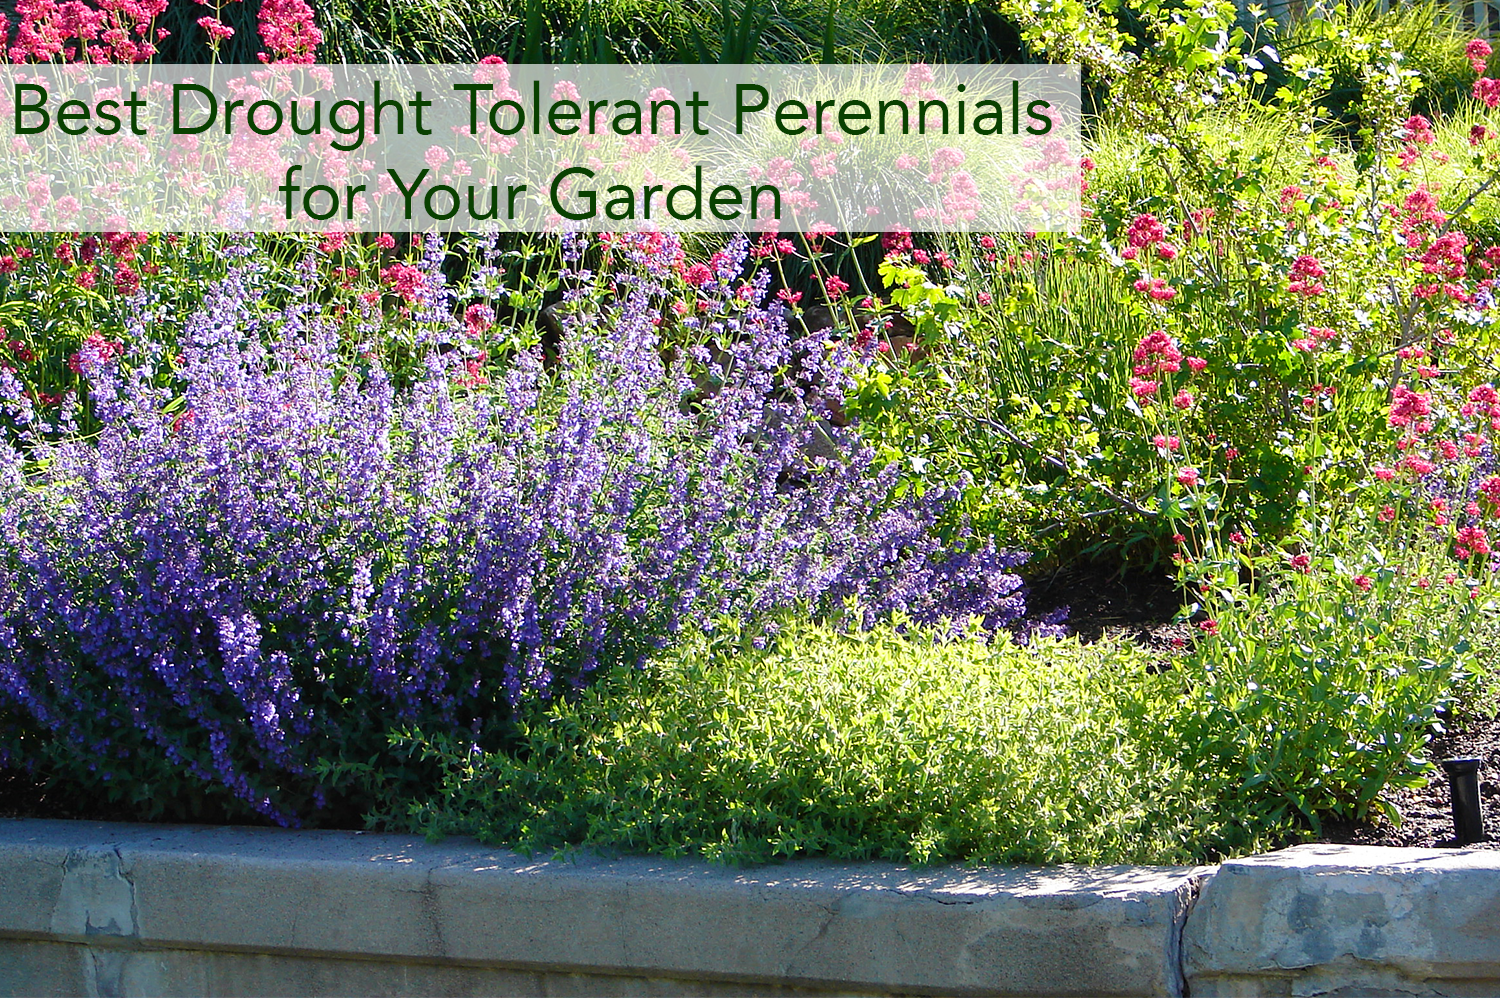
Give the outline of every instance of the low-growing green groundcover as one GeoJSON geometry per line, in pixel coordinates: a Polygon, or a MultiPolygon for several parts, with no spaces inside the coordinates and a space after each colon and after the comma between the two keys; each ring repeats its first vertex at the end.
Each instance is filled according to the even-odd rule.
{"type": "MultiPolygon", "coordinates": [[[[774,639],[696,635],[639,670],[617,669],[571,700],[531,704],[516,717],[517,730],[503,752],[479,752],[456,732],[402,734],[397,745],[425,758],[405,764],[421,781],[350,759],[323,759],[318,768],[370,780],[385,805],[365,818],[373,828],[475,835],[485,842],[533,851],[582,847],[606,851],[700,856],[731,863],[765,862],[800,855],[913,862],[1196,863],[1372,826],[1369,818],[1409,810],[1403,789],[1428,785],[1421,756],[1439,722],[1471,723],[1461,704],[1494,706],[1489,682],[1430,660],[1393,635],[1427,633],[1413,616],[1385,606],[1378,625],[1359,613],[1321,622],[1341,635],[1313,655],[1304,636],[1269,622],[1204,638],[1167,657],[1108,633],[1096,641],[1037,639],[1028,647],[891,623],[852,634],[787,616],[774,639]]],[[[130,818],[79,804],[78,794],[13,773],[0,780],[0,816],[130,818]]],[[[1272,610],[1293,606],[1283,593],[1272,610]]]]}
{"type": "Polygon", "coordinates": [[[529,851],[570,846],[703,857],[738,864],[802,855],[915,862],[1194,862],[1216,851],[1265,847],[1274,829],[1248,827],[1224,803],[1221,782],[1184,753],[1174,724],[1183,706],[1187,678],[1129,643],[1045,640],[1026,647],[882,626],[860,634],[792,621],[765,649],[699,638],[642,670],[619,670],[571,702],[553,704],[523,719],[520,747],[510,753],[472,754],[455,738],[414,733],[411,746],[442,759],[446,779],[438,794],[410,811],[410,827],[433,835],[464,834],[529,851]]]}

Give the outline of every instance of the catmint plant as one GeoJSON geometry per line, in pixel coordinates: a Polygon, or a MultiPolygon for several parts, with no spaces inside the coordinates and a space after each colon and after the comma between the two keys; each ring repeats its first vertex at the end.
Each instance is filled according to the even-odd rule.
{"type": "MultiPolygon", "coordinates": [[[[371,349],[352,367],[342,351],[348,328],[321,308],[326,271],[312,265],[279,272],[247,244],[231,244],[229,272],[173,335],[176,355],[148,342],[161,317],[136,329],[130,352],[99,348],[78,354],[97,433],[70,425],[70,403],[39,413],[12,373],[0,371],[13,438],[0,447],[0,759],[159,804],[204,797],[229,814],[250,811],[285,825],[328,815],[331,761],[366,767],[369,789],[413,777],[386,749],[397,726],[456,730],[491,748],[503,741],[510,712],[524,700],[565,695],[605,669],[633,667],[689,630],[757,626],[789,606],[863,625],[894,612],[922,624],[979,617],[996,629],[1024,616],[1019,554],[936,535],[947,493],[897,499],[894,475],[855,434],[822,418],[862,360],[857,350],[791,334],[782,303],[765,304],[766,280],[743,278],[747,244],[739,239],[719,256],[692,318],[706,347],[665,352],[658,329],[680,246],[660,235],[618,246],[608,281],[584,270],[581,237],[565,244],[566,326],[559,360],[548,365],[539,350],[518,352],[480,377],[461,349],[467,311],[443,282],[441,244],[431,242],[411,281],[417,376],[397,381],[371,349]],[[271,280],[297,285],[273,307],[265,296],[271,280]],[[694,391],[708,368],[717,391],[694,391]]],[[[381,317],[373,311],[359,328],[378,335],[381,317]]]]}

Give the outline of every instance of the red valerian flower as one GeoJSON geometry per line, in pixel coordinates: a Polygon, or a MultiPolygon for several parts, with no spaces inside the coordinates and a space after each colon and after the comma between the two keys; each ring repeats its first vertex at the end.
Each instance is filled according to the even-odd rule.
{"type": "Polygon", "coordinates": [[[418,294],[426,285],[426,275],[418,268],[410,264],[398,263],[382,269],[380,276],[383,281],[391,286],[394,291],[408,303],[415,303],[418,294]]]}
{"type": "Polygon", "coordinates": [[[1473,70],[1477,73],[1483,73],[1486,67],[1487,61],[1492,52],[1492,47],[1483,39],[1477,38],[1469,41],[1465,48],[1465,57],[1469,59],[1473,70]]]}
{"type": "Polygon", "coordinates": [[[1480,527],[1470,526],[1461,528],[1456,532],[1455,541],[1455,556],[1460,560],[1466,560],[1474,556],[1484,556],[1491,553],[1491,545],[1486,531],[1480,527]]]}
{"type": "Polygon", "coordinates": [[[1176,297],[1177,293],[1176,289],[1171,287],[1164,278],[1156,278],[1152,279],[1140,278],[1133,285],[1136,291],[1146,294],[1154,300],[1169,301],[1176,297]]]}
{"type": "Polygon", "coordinates": [[[487,305],[479,303],[468,305],[463,314],[469,337],[477,337],[483,334],[493,323],[495,316],[494,310],[487,305]]]}
{"type": "Polygon", "coordinates": [[[1431,414],[1431,398],[1429,393],[1411,391],[1404,386],[1397,385],[1392,391],[1392,400],[1388,424],[1393,427],[1412,427],[1418,430],[1421,418],[1431,414]]]}
{"type": "Polygon", "coordinates": [[[1140,248],[1149,248],[1166,239],[1165,227],[1153,214],[1141,214],[1132,220],[1127,232],[1127,242],[1131,247],[1140,248]]]}
{"type": "Polygon", "coordinates": [[[1296,258],[1289,273],[1288,291],[1308,296],[1314,296],[1324,294],[1327,288],[1319,281],[1328,275],[1326,270],[1316,257],[1305,254],[1296,258]]]}
{"type": "Polygon", "coordinates": [[[68,365],[73,372],[79,374],[86,374],[91,370],[123,354],[124,348],[122,343],[107,340],[100,334],[95,332],[86,337],[80,349],[69,358],[68,365]]]}
{"type": "Polygon", "coordinates": [[[1163,330],[1157,330],[1142,338],[1133,350],[1132,359],[1136,362],[1133,372],[1137,377],[1144,377],[1161,372],[1180,372],[1183,357],[1175,340],[1163,330]]]}

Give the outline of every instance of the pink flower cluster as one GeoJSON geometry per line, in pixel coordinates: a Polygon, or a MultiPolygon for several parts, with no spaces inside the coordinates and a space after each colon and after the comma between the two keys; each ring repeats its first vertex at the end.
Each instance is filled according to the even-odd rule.
{"type": "Polygon", "coordinates": [[[1480,527],[1471,525],[1457,529],[1455,537],[1455,557],[1463,561],[1475,556],[1487,556],[1493,551],[1486,531],[1480,527]]]}
{"type": "Polygon", "coordinates": [[[258,54],[262,62],[312,64],[316,63],[316,50],[323,40],[323,35],[315,24],[312,10],[304,0],[262,0],[259,15],[259,34],[271,53],[262,52],[258,54]]]}
{"type": "Polygon", "coordinates": [[[1418,114],[1410,116],[1404,124],[1407,142],[1419,145],[1432,145],[1436,139],[1431,122],[1422,115],[1418,114]]]}
{"type": "Polygon", "coordinates": [[[215,45],[219,42],[234,37],[235,29],[224,24],[216,18],[209,16],[205,16],[198,19],[196,23],[204,30],[210,39],[210,43],[215,45]]]}
{"type": "Polygon", "coordinates": [[[1127,242],[1131,247],[1140,248],[1145,248],[1153,246],[1166,238],[1165,227],[1153,214],[1140,214],[1132,221],[1127,232],[1127,242]]]}
{"type": "Polygon", "coordinates": [[[906,98],[915,98],[928,99],[936,96],[936,92],[932,89],[931,84],[935,82],[935,75],[932,67],[920,61],[908,67],[900,94],[906,98]]]}
{"type": "Polygon", "coordinates": [[[1476,38],[1468,42],[1465,49],[1465,55],[1470,61],[1475,74],[1482,74],[1486,68],[1488,59],[1492,52],[1491,46],[1483,39],[1476,38]]]}
{"type": "Polygon", "coordinates": [[[697,262],[685,268],[682,274],[684,281],[692,287],[701,287],[709,283],[713,275],[707,264],[701,262],[697,262]]]}
{"type": "Polygon", "coordinates": [[[1500,507],[1500,475],[1491,475],[1479,484],[1479,490],[1489,501],[1493,505],[1500,507]]]}
{"type": "Polygon", "coordinates": [[[1471,93],[1473,97],[1483,103],[1488,108],[1492,109],[1500,105],[1500,79],[1481,77],[1474,82],[1471,93]]]}
{"type": "Polygon", "coordinates": [[[1435,239],[1419,259],[1419,263],[1424,274],[1439,276],[1449,281],[1455,281],[1463,279],[1467,272],[1467,257],[1468,239],[1463,233],[1454,231],[1442,234],[1435,239]]]}
{"type": "MultiPolygon", "coordinates": [[[[1180,372],[1184,363],[1195,373],[1206,369],[1207,361],[1197,357],[1184,357],[1175,340],[1163,330],[1156,330],[1142,338],[1135,347],[1132,356],[1134,363],[1129,387],[1137,399],[1148,401],[1158,393],[1160,383],[1156,375],[1180,372]]],[[[1180,409],[1189,409],[1196,399],[1187,389],[1181,389],[1173,396],[1173,404],[1180,409]]],[[[1175,449],[1177,438],[1171,438],[1169,449],[1175,449]]],[[[1159,438],[1158,447],[1168,443],[1167,438],[1159,438]]]]}
{"type": "MultiPolygon", "coordinates": [[[[153,34],[153,22],[167,8],[167,0],[100,0],[98,10],[81,0],[17,0],[14,8],[17,21],[15,33],[5,50],[12,63],[64,61],[112,62],[131,63],[148,60],[157,52],[154,43],[167,35],[159,29],[153,34]]],[[[0,16],[0,46],[6,41],[6,20],[0,16]]]]}
{"type": "Polygon", "coordinates": [[[1439,231],[1447,223],[1447,218],[1438,208],[1437,199],[1424,184],[1405,198],[1401,209],[1397,212],[1393,207],[1393,212],[1397,215],[1402,234],[1408,246],[1417,246],[1425,237],[1425,230],[1439,231]]]}
{"type": "Polygon", "coordinates": [[[1320,295],[1326,293],[1326,287],[1320,282],[1328,274],[1317,257],[1305,254],[1297,257],[1292,266],[1288,276],[1289,280],[1288,289],[1292,293],[1310,296],[1320,295]]]}
{"type": "Polygon", "coordinates": [[[1134,282],[1133,286],[1136,291],[1146,294],[1153,300],[1164,301],[1169,301],[1175,298],[1177,294],[1176,289],[1170,286],[1164,278],[1149,278],[1143,277],[1134,282]]]}
{"type": "Polygon", "coordinates": [[[1177,248],[1167,241],[1165,226],[1152,214],[1146,213],[1134,217],[1125,235],[1129,246],[1120,253],[1124,259],[1135,260],[1141,250],[1154,250],[1162,259],[1170,261],[1177,256],[1177,248]]]}
{"type": "Polygon", "coordinates": [[[1500,433],[1500,394],[1494,386],[1486,384],[1475,387],[1468,394],[1466,402],[1460,407],[1460,414],[1467,418],[1487,418],[1490,422],[1491,429],[1500,433]]]}
{"type": "Polygon", "coordinates": [[[1306,336],[1292,340],[1289,344],[1294,350],[1311,353],[1335,337],[1336,333],[1334,329],[1326,327],[1308,327],[1306,336]]]}
{"type": "Polygon", "coordinates": [[[893,255],[911,252],[914,244],[909,230],[898,228],[882,234],[881,242],[882,248],[888,255],[893,255]]]}
{"type": "Polygon", "coordinates": [[[490,306],[480,303],[468,305],[464,312],[464,318],[467,334],[471,337],[477,338],[490,328],[495,318],[495,312],[490,306]]]}
{"type": "Polygon", "coordinates": [[[1404,386],[1398,385],[1392,390],[1392,400],[1390,408],[1389,425],[1394,428],[1404,428],[1414,435],[1425,434],[1431,427],[1431,423],[1426,419],[1432,412],[1430,393],[1412,391],[1404,386]]]}
{"type": "MultiPolygon", "coordinates": [[[[1436,140],[1431,121],[1419,114],[1410,117],[1404,124],[1405,140],[1402,152],[1399,157],[1399,165],[1406,170],[1422,155],[1421,147],[1433,145],[1436,140]]],[[[1440,162],[1447,162],[1446,154],[1434,153],[1433,157],[1440,162]]]]}
{"type": "Polygon", "coordinates": [[[1132,357],[1136,364],[1132,372],[1139,378],[1162,372],[1180,372],[1184,357],[1173,338],[1163,330],[1157,330],[1142,338],[1134,349],[1132,357]]]}
{"type": "Polygon", "coordinates": [[[393,291],[408,303],[415,303],[418,293],[426,287],[426,276],[418,267],[404,263],[395,263],[383,269],[380,274],[382,281],[390,285],[393,291]]]}
{"type": "Polygon", "coordinates": [[[89,335],[84,341],[79,351],[70,356],[68,363],[69,369],[78,374],[87,374],[106,364],[123,353],[124,349],[123,344],[105,339],[102,335],[96,332],[89,335]]]}

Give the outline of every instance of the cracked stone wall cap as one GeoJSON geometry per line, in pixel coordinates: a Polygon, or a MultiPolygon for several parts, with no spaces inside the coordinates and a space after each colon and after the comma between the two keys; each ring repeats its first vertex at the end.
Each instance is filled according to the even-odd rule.
{"type": "Polygon", "coordinates": [[[801,861],[741,871],[691,861],[583,856],[576,862],[535,860],[457,839],[435,846],[415,837],[323,831],[106,825],[70,822],[0,821],[0,895],[22,897],[24,902],[0,913],[0,935],[85,939],[90,946],[285,954],[322,959],[371,959],[704,981],[731,981],[858,991],[966,994],[1180,994],[1177,943],[1184,914],[1205,870],[1194,868],[1082,868],[927,869],[801,861]]]}

